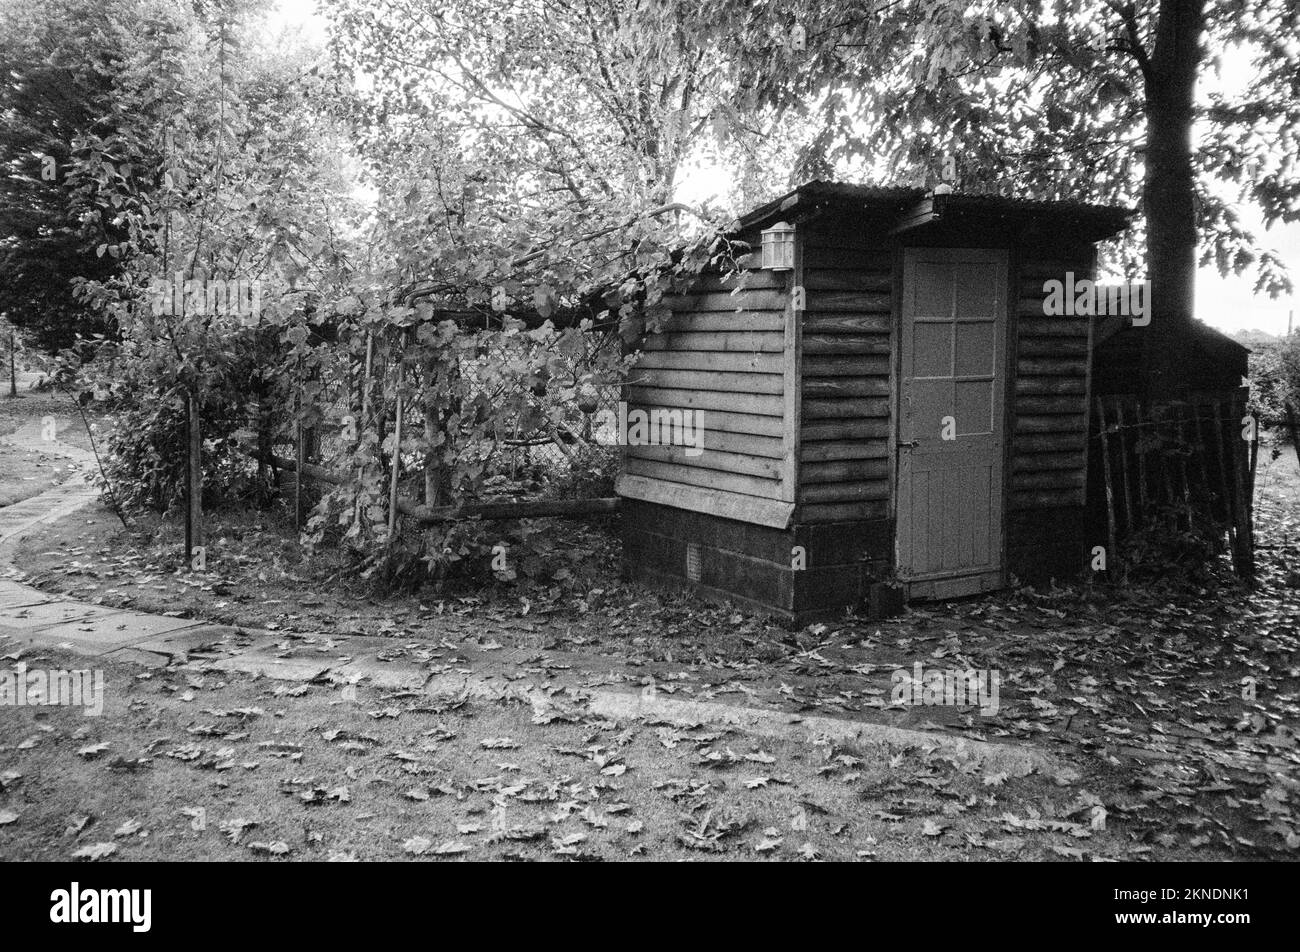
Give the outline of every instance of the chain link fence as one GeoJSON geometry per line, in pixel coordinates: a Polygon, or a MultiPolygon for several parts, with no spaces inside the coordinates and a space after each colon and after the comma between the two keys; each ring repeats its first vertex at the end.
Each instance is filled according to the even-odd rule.
{"type": "MultiPolygon", "coordinates": [[[[274,421],[269,448],[264,437],[260,447],[285,460],[301,460],[341,474],[360,434],[375,433],[380,444],[396,429],[400,394],[403,446],[429,438],[423,407],[424,381],[417,367],[400,368],[402,353],[399,338],[375,336],[369,343],[365,360],[343,348],[317,368],[299,370],[290,388],[289,405],[271,408],[274,421]]],[[[561,477],[574,453],[582,448],[617,446],[619,386],[584,382],[573,399],[574,379],[551,381],[553,388],[522,392],[525,403],[537,413],[503,411],[493,424],[497,439],[477,448],[486,454],[485,466],[509,483],[526,477],[532,485],[561,477]],[[559,415],[542,412],[551,405],[558,405],[559,415]]],[[[464,404],[484,396],[490,406],[504,404],[492,388],[501,386],[494,369],[516,361],[532,367],[547,356],[546,343],[523,334],[497,338],[491,346],[476,351],[459,351],[456,370],[466,386],[464,404]]],[[[572,362],[578,377],[622,345],[615,333],[586,332],[583,356],[572,362]]],[[[426,463],[422,453],[407,451],[400,462],[404,481],[422,483],[426,463]]],[[[424,499],[429,490],[413,485],[404,487],[410,497],[424,499]]],[[[264,418],[252,428],[269,426],[264,418]]]]}

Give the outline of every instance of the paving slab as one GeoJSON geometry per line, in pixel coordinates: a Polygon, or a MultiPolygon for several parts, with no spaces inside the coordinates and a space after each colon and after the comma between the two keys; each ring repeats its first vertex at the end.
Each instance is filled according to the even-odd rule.
{"type": "Polygon", "coordinates": [[[7,627],[36,630],[64,624],[72,621],[98,619],[121,613],[120,610],[102,607],[87,603],[63,601],[52,601],[23,607],[6,612],[2,623],[7,627]]]}
{"type": "Polygon", "coordinates": [[[94,655],[104,654],[123,647],[132,646],[160,633],[198,624],[191,619],[177,619],[131,612],[115,612],[106,615],[72,621],[28,631],[26,639],[29,643],[49,646],[70,645],[80,651],[94,655]]]}
{"type": "Polygon", "coordinates": [[[140,665],[144,667],[155,668],[165,667],[170,662],[164,656],[148,651],[141,650],[136,647],[116,648],[99,656],[106,660],[117,662],[140,665]]]}
{"type": "Polygon", "coordinates": [[[396,690],[420,690],[429,677],[428,669],[417,663],[403,660],[384,661],[370,655],[356,658],[333,669],[340,677],[353,681],[363,678],[369,679],[375,685],[396,690]]]}
{"type": "Polygon", "coordinates": [[[0,580],[0,611],[45,603],[56,600],[55,598],[41,591],[19,583],[7,580],[0,580]]]}
{"type": "Polygon", "coordinates": [[[213,662],[208,667],[220,670],[259,674],[275,680],[309,681],[329,671],[333,666],[327,659],[275,658],[262,655],[252,656],[241,654],[213,662]]]}
{"type": "Polygon", "coordinates": [[[233,655],[261,648],[270,648],[275,642],[270,633],[237,628],[233,626],[212,624],[200,621],[144,640],[134,645],[136,649],[173,657],[187,657],[193,653],[205,654],[214,653],[233,655]]]}

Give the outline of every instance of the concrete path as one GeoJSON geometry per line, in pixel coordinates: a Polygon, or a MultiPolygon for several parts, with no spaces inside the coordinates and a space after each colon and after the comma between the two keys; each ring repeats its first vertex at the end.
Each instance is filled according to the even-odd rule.
{"type": "Polygon", "coordinates": [[[397,650],[393,639],[246,629],[169,616],[112,608],[49,594],[21,582],[12,558],[19,539],[94,502],[100,493],[85,480],[96,469],[93,454],[59,442],[43,440],[39,424],[31,424],[0,440],[22,448],[61,454],[77,463],[81,472],[53,489],[0,510],[0,651],[5,647],[58,648],[85,655],[153,666],[179,662],[297,682],[322,678],[344,685],[364,681],[384,689],[421,691],[432,695],[465,694],[488,698],[516,696],[542,709],[554,704],[558,691],[580,692],[592,712],[618,719],[649,718],[727,726],[748,733],[820,744],[870,744],[932,751],[1014,774],[1057,769],[1060,763],[1035,747],[988,742],[936,731],[922,731],[854,719],[794,715],[771,709],[683,699],[629,682],[592,686],[590,674],[610,670],[609,658],[572,656],[556,670],[544,670],[524,682],[516,668],[506,671],[500,661],[460,649],[454,669],[449,663],[435,669],[397,650]]]}
{"type": "Polygon", "coordinates": [[[55,488],[0,509],[0,603],[0,634],[19,644],[59,646],[87,655],[105,655],[159,636],[197,626],[198,622],[106,607],[50,595],[13,579],[19,573],[12,560],[18,540],[45,524],[59,520],[94,502],[100,494],[86,479],[95,469],[94,454],[55,440],[44,440],[40,422],[33,422],[0,440],[20,448],[62,455],[77,464],[79,472],[55,488]]]}

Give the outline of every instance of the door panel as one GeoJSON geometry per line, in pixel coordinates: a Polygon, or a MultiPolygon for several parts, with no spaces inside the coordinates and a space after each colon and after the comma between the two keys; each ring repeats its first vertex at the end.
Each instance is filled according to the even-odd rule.
{"type": "Polygon", "coordinates": [[[1007,259],[1004,252],[966,249],[910,249],[905,252],[899,390],[897,569],[913,597],[944,597],[996,587],[1002,578],[1003,417],[1005,381],[1007,259]]]}

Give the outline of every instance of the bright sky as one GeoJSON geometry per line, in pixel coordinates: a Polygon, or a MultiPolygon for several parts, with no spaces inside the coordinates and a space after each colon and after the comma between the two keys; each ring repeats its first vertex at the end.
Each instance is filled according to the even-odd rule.
{"type": "MultiPolygon", "coordinates": [[[[1294,313],[1300,327],[1300,296],[1276,300],[1252,294],[1252,277],[1222,279],[1214,268],[1199,271],[1196,291],[1198,316],[1207,323],[1228,332],[1256,329],[1279,335],[1287,333],[1289,314],[1294,313]]],[[[690,204],[721,200],[728,191],[729,171],[718,166],[696,165],[682,176],[678,199],[690,204]]],[[[1300,287],[1300,224],[1263,232],[1258,215],[1249,207],[1242,210],[1244,223],[1260,237],[1263,244],[1278,253],[1287,264],[1293,280],[1300,287]]],[[[316,0],[279,0],[277,10],[268,18],[273,29],[283,26],[298,29],[305,41],[323,41],[325,34],[325,21],[316,11],[316,0]]],[[[1226,57],[1228,65],[1221,80],[1210,79],[1210,84],[1230,88],[1243,80],[1246,67],[1241,58],[1226,57]]]]}

